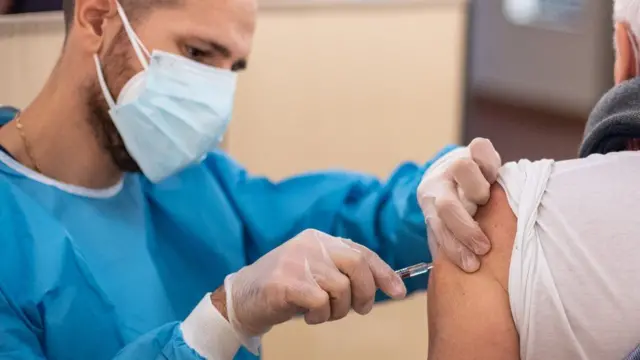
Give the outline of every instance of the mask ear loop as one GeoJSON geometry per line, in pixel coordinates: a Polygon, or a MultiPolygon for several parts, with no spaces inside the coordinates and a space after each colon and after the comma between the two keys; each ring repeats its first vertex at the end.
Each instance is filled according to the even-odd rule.
{"type": "MultiPolygon", "coordinates": [[[[122,20],[124,29],[127,34],[138,59],[145,70],[148,68],[148,62],[145,55],[150,58],[150,55],[148,51],[144,46],[137,35],[133,30],[127,17],[122,7],[119,2],[116,2],[118,13],[122,20]]],[[[96,66],[99,84],[102,89],[104,97],[110,109],[115,108],[116,104],[107,86],[101,64],[97,54],[94,54],[94,61],[96,66]]]]}
{"type": "Polygon", "coordinates": [[[106,83],[98,55],[94,53],[94,61],[96,66],[99,84],[102,89],[104,97],[110,109],[115,108],[116,104],[110,92],[106,83]]]}
{"type": "Polygon", "coordinates": [[[122,7],[119,2],[116,2],[118,13],[120,16],[123,23],[123,26],[129,38],[133,48],[141,64],[146,71],[148,64],[147,57],[150,58],[151,57],[149,52],[144,46],[139,38],[135,32],[132,28],[130,23],[122,7]]]}

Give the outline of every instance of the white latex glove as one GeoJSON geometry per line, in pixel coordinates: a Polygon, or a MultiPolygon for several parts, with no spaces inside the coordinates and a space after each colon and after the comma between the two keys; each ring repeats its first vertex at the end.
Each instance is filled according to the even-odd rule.
{"type": "Polygon", "coordinates": [[[442,252],[467,273],[476,271],[480,265],[478,255],[485,255],[491,248],[490,242],[473,218],[479,206],[486,204],[490,195],[490,186],[496,181],[501,159],[490,141],[482,138],[475,138],[467,148],[457,149],[446,155],[431,166],[424,176],[418,190],[418,201],[426,218],[428,233],[429,245],[432,255],[442,252]]]}
{"type": "Polygon", "coordinates": [[[407,292],[403,282],[388,265],[373,252],[365,247],[348,240],[334,237],[315,230],[307,230],[264,256],[254,263],[227,277],[225,281],[225,288],[227,299],[227,312],[229,320],[241,338],[254,337],[264,334],[274,325],[284,322],[299,314],[303,314],[307,323],[316,324],[344,318],[351,309],[363,315],[371,311],[378,288],[394,299],[403,298],[407,292]]]}

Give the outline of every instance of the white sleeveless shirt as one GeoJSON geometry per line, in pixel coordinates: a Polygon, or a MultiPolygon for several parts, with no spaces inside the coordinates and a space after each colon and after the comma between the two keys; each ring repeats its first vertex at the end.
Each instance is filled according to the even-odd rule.
{"type": "Polygon", "coordinates": [[[549,160],[531,162],[527,160],[506,164],[500,171],[499,182],[506,191],[510,206],[517,218],[517,230],[510,267],[508,289],[512,314],[519,335],[521,359],[569,360],[574,359],[622,359],[640,343],[640,152],[624,152],[605,155],[594,155],[584,159],[556,162],[549,160]]]}

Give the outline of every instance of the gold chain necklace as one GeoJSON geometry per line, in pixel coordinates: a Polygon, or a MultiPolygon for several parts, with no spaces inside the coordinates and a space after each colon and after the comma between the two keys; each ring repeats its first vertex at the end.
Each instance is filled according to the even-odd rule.
{"type": "Polygon", "coordinates": [[[36,162],[28,142],[24,131],[24,127],[21,121],[20,113],[17,113],[14,119],[16,124],[16,128],[18,129],[20,137],[21,137],[27,156],[33,167],[36,172],[40,172],[39,166],[36,162]]]}

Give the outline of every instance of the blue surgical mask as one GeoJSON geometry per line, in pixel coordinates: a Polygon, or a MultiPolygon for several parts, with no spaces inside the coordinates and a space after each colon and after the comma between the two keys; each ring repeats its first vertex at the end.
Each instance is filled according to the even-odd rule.
{"type": "Polygon", "coordinates": [[[106,84],[99,59],[94,54],[100,86],[110,109],[109,113],[121,137],[128,152],[137,163],[146,177],[153,182],[158,182],[201,160],[219,145],[231,119],[237,79],[236,74],[230,71],[201,64],[184,57],[156,50],[150,54],[132,29],[122,8],[118,4],[118,10],[126,32],[143,69],[126,83],[115,102],[106,84]]]}

